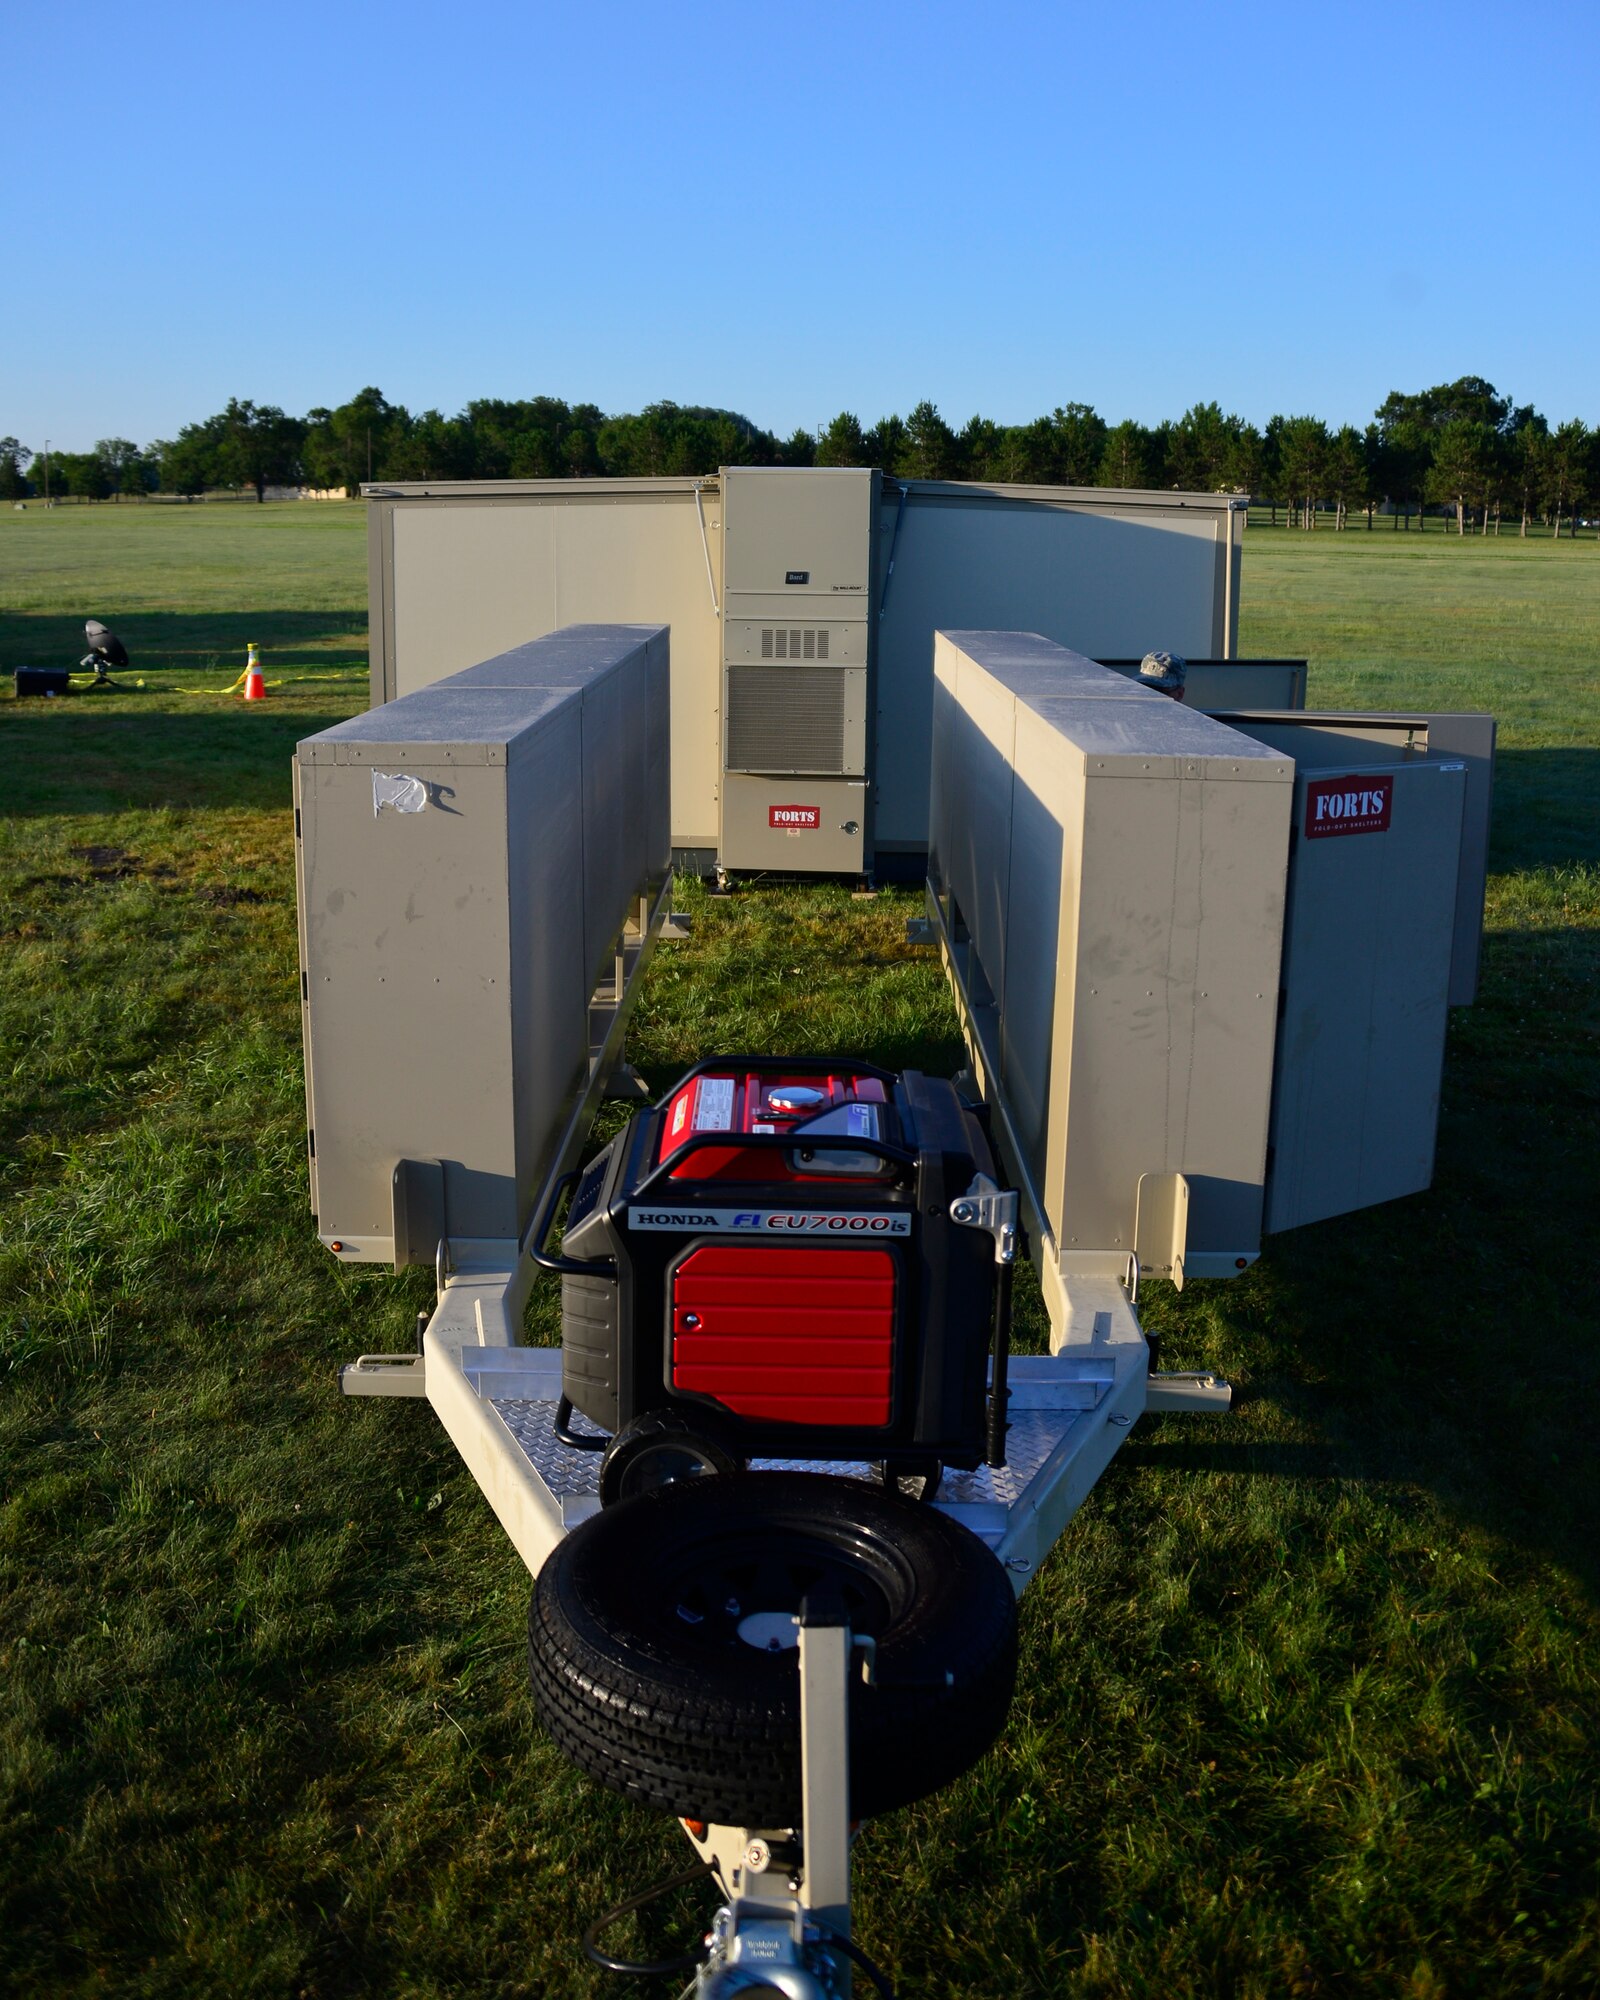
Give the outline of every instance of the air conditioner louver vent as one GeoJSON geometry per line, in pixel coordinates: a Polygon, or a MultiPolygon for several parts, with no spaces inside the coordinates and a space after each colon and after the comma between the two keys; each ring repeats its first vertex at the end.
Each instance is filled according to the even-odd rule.
{"type": "Polygon", "coordinates": [[[827,629],[778,627],[761,629],[761,656],[763,660],[828,660],[830,656],[830,633],[827,629]]]}
{"type": "Polygon", "coordinates": [[[837,670],[821,671],[802,667],[781,672],[757,667],[729,667],[728,677],[727,769],[751,773],[837,775],[845,773],[844,714],[846,676],[837,670]]]}

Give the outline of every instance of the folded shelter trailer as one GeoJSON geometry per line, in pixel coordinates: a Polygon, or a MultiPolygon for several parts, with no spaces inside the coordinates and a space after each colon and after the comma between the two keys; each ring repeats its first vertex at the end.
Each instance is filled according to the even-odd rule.
{"type": "MultiPolygon", "coordinates": [[[[1141,1277],[1226,1277],[1250,1265],[1263,1232],[1427,1184],[1446,1007],[1471,994],[1494,732],[1484,717],[1198,713],[1034,632],[940,632],[933,648],[928,908],[919,936],[940,945],[1010,1188],[989,1178],[987,1145],[901,1144],[921,1120],[879,1121],[939,1095],[947,1134],[981,1125],[963,1089],[830,1062],[706,1063],[592,1163],[579,1180],[561,1252],[545,1242],[620,1044],[633,977],[663,919],[669,859],[665,633],[612,625],[566,631],[513,647],[301,744],[296,771],[302,966],[315,1205],[334,1255],[436,1262],[436,1302],[416,1354],[363,1356],[342,1372],[347,1394],[426,1396],[537,1582],[530,1625],[535,1694],[558,1742],[606,1783],[675,1811],[726,1896],[696,1988],[702,2000],[764,1986],[807,2000],[847,1993],[850,1818],[865,1813],[920,1796],[982,1751],[1009,1699],[1019,1595],[1142,1412],[1226,1408],[1230,1389],[1210,1375],[1155,1374],[1136,1308],[1141,1277]],[[780,1252],[836,1226],[924,1252],[942,1235],[1013,1258],[1020,1212],[1051,1320],[1050,1354],[983,1364],[969,1337],[968,1399],[988,1391],[985,1452],[969,1433],[929,1503],[868,1490],[870,1456],[817,1458],[810,1477],[753,1455],[752,1469],[606,1497],[596,1417],[579,1427],[561,1350],[525,1346],[522,1313],[535,1266],[561,1270],[582,1347],[597,1280],[612,1284],[621,1381],[623,1264],[662,1231],[655,1263],[705,1290],[660,1296],[630,1365],[678,1368],[678,1337],[729,1338],[701,1316],[738,1312],[739,1371],[765,1339],[819,1341],[790,1311],[832,1301],[835,1346],[879,1340],[909,1268],[862,1236],[864,1264],[751,1274],[752,1231],[782,1225],[780,1252]],[[732,1201],[676,1166],[662,1134],[716,1173],[753,1147],[774,1176],[761,1201],[732,1201]],[[918,1223],[890,1169],[916,1164],[918,1223]],[[908,1630],[940,1635],[908,1659],[908,1630]]],[[[737,1415],[727,1375],[675,1386],[737,1415]]],[[[773,608],[755,587],[744,623],[760,649],[773,608]]],[[[848,610],[804,629],[833,631],[865,624],[848,610]]]]}
{"type": "Polygon", "coordinates": [[[934,630],[1022,625],[1092,655],[1137,657],[1157,647],[1233,667],[1221,696],[1234,706],[1294,707],[1303,696],[1279,668],[1235,662],[1244,502],[1232,495],[894,480],[867,468],[727,468],[707,479],[433,482],[367,486],[374,707],[570,621],[643,620],[672,628],[672,841],[677,864],[700,872],[918,873],[926,850],[934,630]]]}

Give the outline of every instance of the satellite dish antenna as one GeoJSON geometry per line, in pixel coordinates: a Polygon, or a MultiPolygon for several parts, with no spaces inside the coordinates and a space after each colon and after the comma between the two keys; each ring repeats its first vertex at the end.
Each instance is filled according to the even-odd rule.
{"type": "Polygon", "coordinates": [[[113,686],[108,673],[108,667],[126,668],[130,663],[129,656],[121,640],[99,620],[89,618],[85,625],[85,636],[89,651],[80,663],[80,669],[94,668],[96,686],[113,686]]]}

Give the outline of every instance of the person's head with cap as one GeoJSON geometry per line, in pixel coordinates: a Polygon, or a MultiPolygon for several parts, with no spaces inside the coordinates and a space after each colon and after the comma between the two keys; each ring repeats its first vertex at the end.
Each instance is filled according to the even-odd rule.
{"type": "Polygon", "coordinates": [[[1180,702],[1184,700],[1187,664],[1183,657],[1166,651],[1147,652],[1141,661],[1138,678],[1141,686],[1166,695],[1180,702]]]}

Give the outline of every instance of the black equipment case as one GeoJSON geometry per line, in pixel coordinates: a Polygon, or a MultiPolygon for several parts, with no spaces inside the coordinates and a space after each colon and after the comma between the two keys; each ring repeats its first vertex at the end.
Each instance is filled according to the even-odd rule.
{"type": "Polygon", "coordinates": [[[71,687],[70,671],[64,669],[23,666],[14,669],[14,689],[17,699],[33,696],[68,695],[71,687]]]}

